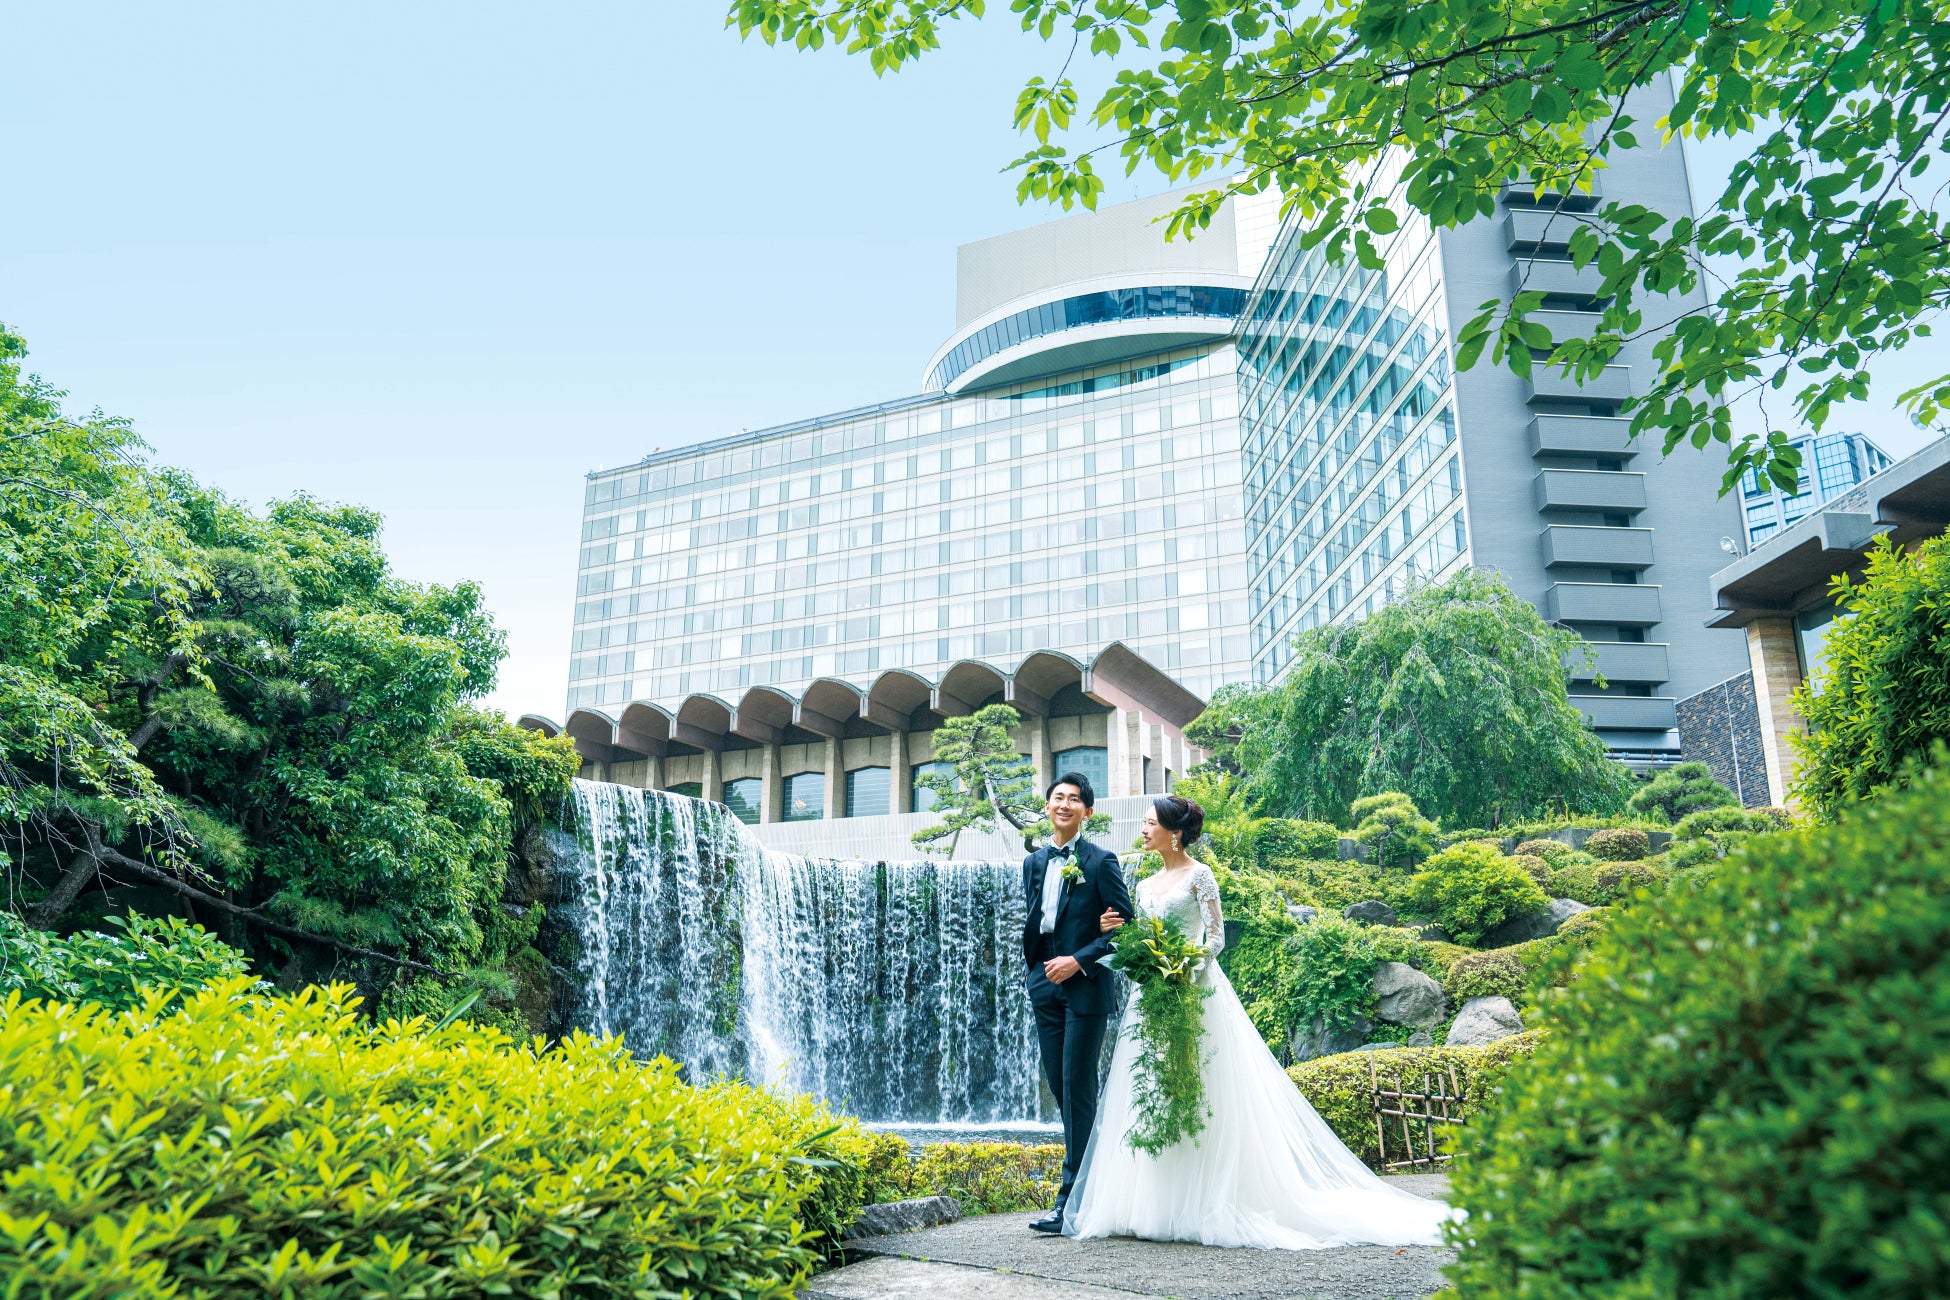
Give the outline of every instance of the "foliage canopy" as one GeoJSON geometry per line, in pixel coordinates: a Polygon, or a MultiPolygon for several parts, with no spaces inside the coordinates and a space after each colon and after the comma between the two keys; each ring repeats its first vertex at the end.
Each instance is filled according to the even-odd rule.
{"type": "Polygon", "coordinates": [[[1907,763],[1927,755],[1933,745],[1950,742],[1950,537],[1937,537],[1905,554],[1880,538],[1859,581],[1839,578],[1834,591],[1847,615],[1834,623],[1824,644],[1823,663],[1815,679],[1803,682],[1793,699],[1809,726],[1793,735],[1801,760],[1794,779],[1797,796],[1817,818],[1834,819],[1853,801],[1872,797],[1900,783],[1907,763]]]}
{"type": "MultiPolygon", "coordinates": [[[[1015,123],[1034,143],[1016,163],[1019,197],[1094,206],[1105,187],[1094,160],[1105,153],[1176,182],[1211,181],[1186,199],[1169,224],[1174,234],[1205,226],[1226,195],[1277,189],[1308,224],[1307,241],[1374,267],[1409,209],[1444,228],[1490,212],[1509,181],[1563,194],[1587,193],[1618,152],[1668,136],[1752,138],[1752,146],[1700,217],[1672,220],[1619,193],[1566,221],[1571,259],[1600,270],[1607,306],[1590,339],[1556,339],[1539,319],[1540,292],[1487,303],[1459,337],[1458,365],[1469,367],[1483,351],[1526,376],[1542,354],[1580,379],[1598,373],[1626,342],[1676,315],[1677,327],[1654,345],[1659,372],[1629,408],[1635,432],[1661,436],[1665,446],[1727,444],[1727,486],[1751,464],[1792,492],[1798,461],[1784,428],[1736,437],[1726,399],[1787,388],[1800,420],[1819,429],[1837,403],[1864,397],[1877,358],[1924,334],[1950,294],[1950,213],[1933,200],[1945,145],[1942,65],[1950,24],[1940,0],[1811,0],[1791,5],[1663,0],[1525,0],[1490,6],[1475,0],[1158,0],[1017,0],[1008,7],[1025,32],[1053,45],[1061,69],[1029,79],[1015,100],[1015,123]],[[1104,60],[1109,82],[1088,106],[1072,73],[1080,54],[1104,60]],[[1062,142],[1075,129],[1099,138],[1073,151],[1062,142]]],[[[984,17],[984,0],[733,0],[727,22],[768,42],[865,52],[876,74],[898,69],[940,45],[949,21],[984,17]]],[[[1929,421],[1950,395],[1950,375],[1907,395],[1929,421]]]]}

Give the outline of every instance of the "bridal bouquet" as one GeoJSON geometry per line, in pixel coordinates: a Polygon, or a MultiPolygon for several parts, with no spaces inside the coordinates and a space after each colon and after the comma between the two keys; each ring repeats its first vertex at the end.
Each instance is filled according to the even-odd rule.
{"type": "Polygon", "coordinates": [[[1203,1002],[1211,992],[1194,984],[1195,973],[1205,960],[1204,949],[1189,940],[1180,928],[1164,918],[1138,916],[1113,932],[1113,951],[1104,962],[1130,979],[1138,988],[1136,1036],[1139,1047],[1133,1081],[1133,1104],[1138,1118],[1125,1138],[1132,1149],[1156,1156],[1183,1139],[1196,1137],[1205,1127],[1206,1112],[1200,1054],[1203,1002]]]}

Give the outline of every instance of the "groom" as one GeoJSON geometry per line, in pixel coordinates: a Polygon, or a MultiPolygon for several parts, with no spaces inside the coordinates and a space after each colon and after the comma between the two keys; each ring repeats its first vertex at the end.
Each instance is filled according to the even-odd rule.
{"type": "Polygon", "coordinates": [[[1088,778],[1075,772],[1060,775],[1047,790],[1045,813],[1054,828],[1053,843],[1028,855],[1023,863],[1027,917],[1023,938],[1028,990],[1035,1014],[1044,1075],[1061,1112],[1065,1150],[1062,1179],[1054,1210],[1030,1223],[1032,1230],[1060,1233],[1063,1213],[1096,1119],[1100,1052],[1113,999],[1110,972],[1097,964],[1110,952],[1110,936],[1101,932],[1100,918],[1107,908],[1130,920],[1133,910],[1119,861],[1113,853],[1082,838],[1081,831],[1094,806],[1094,792],[1088,778]]]}

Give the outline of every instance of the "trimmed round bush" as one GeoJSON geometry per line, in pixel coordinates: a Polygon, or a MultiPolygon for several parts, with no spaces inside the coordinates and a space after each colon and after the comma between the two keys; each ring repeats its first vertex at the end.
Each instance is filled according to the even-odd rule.
{"type": "Polygon", "coordinates": [[[1630,897],[1639,889],[1658,891],[1670,874],[1661,867],[1649,861],[1628,861],[1602,865],[1597,868],[1595,880],[1598,891],[1605,896],[1607,903],[1620,901],[1630,897]]]}
{"type": "Polygon", "coordinates": [[[1453,1007],[1459,1007],[1470,999],[1487,996],[1503,996],[1520,1007],[1528,1001],[1529,973],[1523,960],[1523,950],[1527,944],[1469,953],[1450,966],[1444,989],[1453,1007]]]}
{"type": "Polygon", "coordinates": [[[1551,882],[1553,874],[1553,868],[1548,860],[1540,856],[1525,854],[1515,854],[1510,856],[1509,860],[1517,865],[1538,884],[1547,888],[1551,882]]]}
{"type": "Polygon", "coordinates": [[[1585,848],[1592,856],[1601,860],[1619,862],[1641,860],[1650,853],[1650,839],[1644,831],[1630,828],[1613,828],[1596,832],[1587,840],[1585,848]]]}
{"type": "Polygon", "coordinates": [[[1425,1071],[1440,1074],[1445,1083],[1452,1068],[1464,1096],[1462,1114],[1467,1123],[1477,1123],[1497,1103],[1497,1090],[1512,1066],[1535,1049],[1540,1035],[1532,1030],[1482,1047],[1449,1047],[1401,1048],[1380,1052],[1352,1052],[1310,1060],[1290,1066],[1286,1073],[1345,1145],[1371,1167],[1380,1168],[1380,1156],[1371,1091],[1374,1069],[1384,1077],[1419,1081],[1425,1071]]]}
{"type": "Polygon", "coordinates": [[[1456,845],[1428,859],[1408,884],[1411,900],[1418,911],[1434,915],[1462,943],[1475,943],[1483,934],[1510,917],[1544,906],[1550,900],[1543,889],[1517,864],[1488,843],[1475,842],[1456,845]]]}
{"type": "Polygon", "coordinates": [[[1574,854],[1574,850],[1568,845],[1556,840],[1546,839],[1532,839],[1518,843],[1513,850],[1513,856],[1535,856],[1544,859],[1554,870],[1563,867],[1574,854]]]}
{"type": "Polygon", "coordinates": [[[479,1026],[365,1021],[348,986],[268,997],[233,979],[190,997],[171,1015],[162,993],[125,1015],[11,996],[0,1007],[0,1216],[0,1272],[16,1295],[261,1297],[674,1295],[790,1298],[816,1259],[807,1229],[837,1230],[858,1211],[864,1133],[814,1103],[735,1084],[689,1087],[668,1060],[640,1063],[617,1041],[576,1037],[546,1049],[479,1026]]]}
{"type": "Polygon", "coordinates": [[[1300,860],[1336,860],[1338,855],[1339,828],[1327,823],[1285,818],[1265,818],[1254,823],[1251,833],[1251,847],[1258,865],[1263,869],[1272,869],[1285,862],[1300,860]]]}
{"type": "Polygon", "coordinates": [[[1452,1176],[1455,1201],[1468,1216],[1450,1230],[1461,1257],[1444,1271],[1463,1300],[1494,1297],[1914,1297],[1950,1291],[1950,901],[1950,778],[1942,769],[1918,773],[1910,790],[1857,806],[1832,828],[1754,838],[1689,889],[1614,915],[1575,983],[1540,1000],[1545,1034],[1532,1058],[1505,1078],[1500,1105],[1464,1132],[1452,1176]]]}
{"type": "Polygon", "coordinates": [[[1714,778],[1707,764],[1695,761],[1682,763],[1655,776],[1631,796],[1627,806],[1633,813],[1662,815],[1668,823],[1676,823],[1686,816],[1707,808],[1739,805],[1737,797],[1714,778]]]}

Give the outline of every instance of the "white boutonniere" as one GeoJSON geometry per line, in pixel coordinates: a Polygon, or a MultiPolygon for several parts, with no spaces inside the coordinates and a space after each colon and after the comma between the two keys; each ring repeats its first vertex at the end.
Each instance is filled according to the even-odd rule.
{"type": "Polygon", "coordinates": [[[1084,879],[1084,873],[1080,865],[1073,861],[1069,861],[1063,866],[1060,873],[1063,880],[1073,884],[1081,883],[1084,879]]]}

